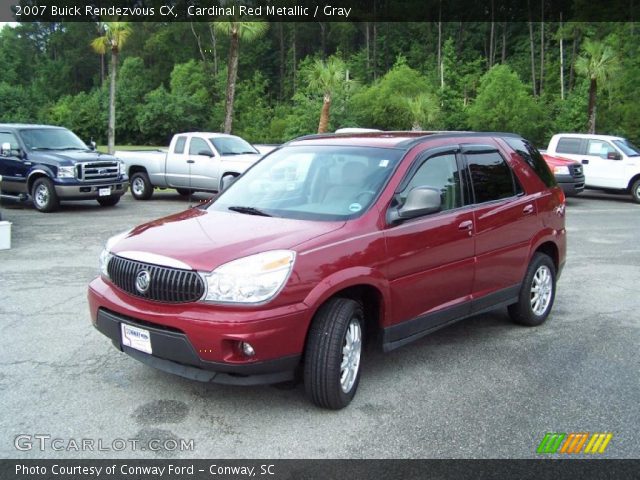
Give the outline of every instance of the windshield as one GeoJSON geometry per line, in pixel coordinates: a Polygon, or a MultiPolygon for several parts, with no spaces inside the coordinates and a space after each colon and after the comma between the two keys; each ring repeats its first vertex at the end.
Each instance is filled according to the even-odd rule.
{"type": "Polygon", "coordinates": [[[288,146],[274,152],[256,164],[220,195],[209,208],[220,211],[233,211],[243,214],[263,215],[289,218],[323,220],[341,220],[359,216],[371,205],[392,173],[404,151],[394,149],[326,146],[288,146]]]}
{"type": "Polygon", "coordinates": [[[43,128],[41,129],[27,129],[21,130],[21,135],[27,149],[30,150],[88,150],[88,147],[73,133],[67,129],[59,128],[43,128]]]}
{"type": "Polygon", "coordinates": [[[230,155],[251,154],[255,154],[259,153],[253,146],[241,138],[232,136],[228,137],[215,137],[209,139],[221,156],[230,155]]]}
{"type": "Polygon", "coordinates": [[[640,156],[640,150],[633,144],[626,140],[614,140],[613,143],[625,153],[628,157],[636,156],[640,156]]]}

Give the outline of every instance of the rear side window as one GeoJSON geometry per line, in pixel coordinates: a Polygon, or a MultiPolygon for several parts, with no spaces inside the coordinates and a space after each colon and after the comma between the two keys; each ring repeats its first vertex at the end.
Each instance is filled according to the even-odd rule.
{"type": "Polygon", "coordinates": [[[476,203],[483,203],[510,197],[515,195],[514,183],[511,171],[503,158],[496,152],[488,153],[475,153],[467,154],[467,161],[470,173],[476,203]]]}
{"type": "Polygon", "coordinates": [[[556,153],[577,154],[581,154],[581,139],[579,138],[564,137],[559,139],[556,149],[556,153]]]}
{"type": "Polygon", "coordinates": [[[516,151],[535,172],[547,187],[551,187],[556,185],[556,181],[554,176],[541,154],[531,143],[524,139],[512,137],[505,137],[504,139],[508,145],[516,151]]]}
{"type": "Polygon", "coordinates": [[[184,152],[186,141],[186,137],[184,136],[179,136],[175,144],[174,153],[179,154],[185,153],[184,152]]]}

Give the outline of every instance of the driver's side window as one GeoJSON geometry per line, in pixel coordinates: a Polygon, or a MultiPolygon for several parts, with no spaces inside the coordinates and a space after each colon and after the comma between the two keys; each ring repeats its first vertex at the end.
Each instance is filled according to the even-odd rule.
{"type": "Polygon", "coordinates": [[[410,191],[417,187],[430,187],[439,191],[441,195],[442,206],[441,210],[447,210],[460,207],[462,206],[461,188],[460,177],[457,165],[455,154],[445,154],[432,157],[425,161],[418,169],[413,176],[404,190],[398,194],[397,199],[401,205],[403,205],[410,191]]]}
{"type": "Polygon", "coordinates": [[[196,137],[192,137],[190,142],[189,151],[189,155],[201,155],[205,154],[211,156],[213,155],[210,147],[204,139],[196,137]]]}

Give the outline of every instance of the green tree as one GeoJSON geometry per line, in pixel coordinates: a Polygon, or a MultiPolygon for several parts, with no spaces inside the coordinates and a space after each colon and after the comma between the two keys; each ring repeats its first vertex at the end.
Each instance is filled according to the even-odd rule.
{"type": "Polygon", "coordinates": [[[268,29],[268,24],[264,22],[250,22],[231,21],[227,22],[214,22],[213,26],[216,31],[229,37],[229,47],[227,73],[227,82],[225,104],[224,133],[231,133],[233,120],[235,92],[238,73],[238,65],[240,40],[251,42],[263,36],[268,29]]]}
{"type": "Polygon", "coordinates": [[[469,121],[472,129],[483,131],[504,131],[518,133],[534,141],[540,141],[544,131],[544,118],[542,114],[542,110],[528,91],[528,89],[515,73],[507,65],[497,65],[492,68],[482,77],[477,97],[469,109],[469,121]]]}
{"type": "Polygon", "coordinates": [[[104,25],[104,34],[91,42],[92,49],[98,54],[103,55],[107,52],[111,52],[110,75],[109,114],[108,131],[108,149],[109,153],[113,154],[115,150],[115,128],[116,106],[116,84],[118,57],[121,50],[125,44],[132,31],[130,25],[126,22],[106,22],[104,25]]]}
{"type": "Polygon", "coordinates": [[[318,133],[322,133],[326,132],[329,124],[331,103],[333,94],[346,80],[346,70],[344,61],[334,56],[325,61],[318,59],[310,66],[306,73],[306,77],[309,89],[323,94],[323,102],[318,127],[318,133]]]}
{"type": "Polygon", "coordinates": [[[617,70],[618,60],[612,48],[602,42],[586,39],[582,46],[583,51],[576,61],[575,68],[577,73],[586,77],[589,81],[588,123],[588,133],[595,133],[596,123],[597,98],[599,85],[604,91],[609,87],[609,83],[617,70]]]}

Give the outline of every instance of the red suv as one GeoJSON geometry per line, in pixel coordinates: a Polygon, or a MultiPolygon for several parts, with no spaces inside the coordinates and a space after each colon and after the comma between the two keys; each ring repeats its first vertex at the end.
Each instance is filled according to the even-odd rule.
{"type": "Polygon", "coordinates": [[[336,409],[348,406],[358,387],[364,340],[373,341],[387,352],[461,319],[505,305],[514,321],[531,327],[543,323],[552,309],[557,279],[565,262],[566,243],[564,194],[538,151],[525,139],[508,133],[387,133],[309,136],[297,139],[265,156],[211,203],[142,225],[111,239],[101,255],[101,275],[89,285],[89,301],[93,324],[121,350],[145,364],[199,381],[249,385],[290,381],[302,372],[308,397],[319,406],[336,409]]]}

